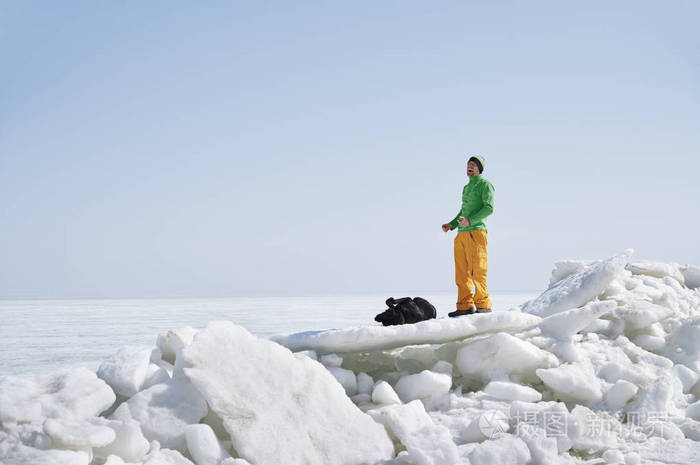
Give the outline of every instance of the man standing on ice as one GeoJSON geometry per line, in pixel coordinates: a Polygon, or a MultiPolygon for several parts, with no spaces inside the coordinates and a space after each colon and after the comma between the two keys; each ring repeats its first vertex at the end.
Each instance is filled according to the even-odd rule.
{"type": "Polygon", "coordinates": [[[462,196],[462,206],[456,217],[448,223],[442,225],[442,230],[446,232],[458,227],[458,233],[454,241],[455,274],[458,291],[457,310],[449,313],[449,317],[489,312],[492,306],[487,287],[487,234],[485,219],[493,212],[494,188],[492,184],[482,176],[484,170],[485,160],[480,156],[473,156],[468,160],[467,173],[470,182],[464,186],[462,196]]]}

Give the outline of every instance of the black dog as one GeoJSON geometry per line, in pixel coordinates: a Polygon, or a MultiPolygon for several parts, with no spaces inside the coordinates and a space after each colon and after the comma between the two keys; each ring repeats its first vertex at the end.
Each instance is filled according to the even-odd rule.
{"type": "Polygon", "coordinates": [[[436,318],[436,308],[426,300],[420,297],[411,298],[407,297],[396,299],[391,297],[385,301],[388,309],[375,317],[375,321],[380,322],[385,326],[405,324],[408,323],[414,323],[425,320],[436,318]]]}

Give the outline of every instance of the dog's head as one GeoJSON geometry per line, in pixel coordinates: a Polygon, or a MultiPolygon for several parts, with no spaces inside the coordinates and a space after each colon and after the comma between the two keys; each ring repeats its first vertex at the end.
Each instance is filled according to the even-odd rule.
{"type": "Polygon", "coordinates": [[[393,308],[389,308],[375,317],[375,321],[382,323],[385,326],[405,324],[404,314],[398,310],[393,308]]]}

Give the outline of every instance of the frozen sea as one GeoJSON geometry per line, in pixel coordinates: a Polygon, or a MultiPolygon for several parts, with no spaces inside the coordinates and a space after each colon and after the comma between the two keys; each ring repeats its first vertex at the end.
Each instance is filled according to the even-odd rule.
{"type": "MultiPolygon", "coordinates": [[[[374,324],[374,316],[385,309],[384,301],[391,294],[347,295],[288,297],[250,297],[195,299],[91,300],[42,300],[0,301],[0,376],[38,374],[69,367],[82,366],[95,370],[100,362],[124,345],[154,345],[158,333],[183,326],[204,327],[209,320],[229,320],[241,325],[258,336],[267,337],[276,334],[374,324]]],[[[493,294],[494,311],[505,310],[535,297],[537,293],[502,293],[493,294]]],[[[455,292],[414,294],[426,298],[436,306],[439,319],[454,309],[455,292]]]]}

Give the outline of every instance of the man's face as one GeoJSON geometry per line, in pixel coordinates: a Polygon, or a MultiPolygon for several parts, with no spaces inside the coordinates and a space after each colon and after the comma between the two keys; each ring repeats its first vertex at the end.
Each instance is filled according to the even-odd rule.
{"type": "Polygon", "coordinates": [[[468,177],[472,177],[479,174],[479,169],[476,163],[472,161],[469,161],[467,167],[467,171],[468,177]]]}

